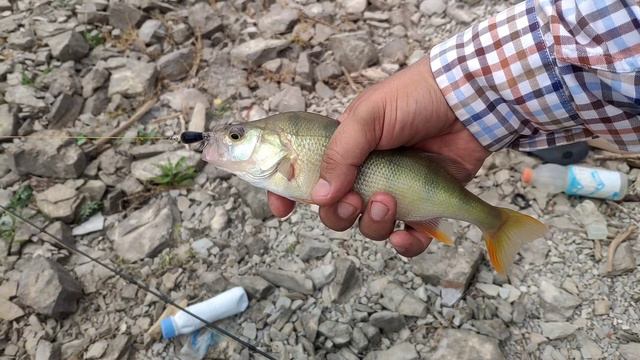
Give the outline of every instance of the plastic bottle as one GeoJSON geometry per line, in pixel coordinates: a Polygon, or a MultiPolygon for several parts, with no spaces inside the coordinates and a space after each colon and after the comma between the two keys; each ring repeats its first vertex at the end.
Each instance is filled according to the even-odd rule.
{"type": "Polygon", "coordinates": [[[524,169],[522,176],[523,182],[534,186],[550,193],[558,193],[563,192],[569,195],[573,195],[613,200],[620,200],[626,195],[628,188],[628,180],[626,174],[616,171],[598,168],[576,165],[563,166],[556,164],[543,164],[534,169],[528,168],[524,169]]]}
{"type": "MultiPolygon", "coordinates": [[[[196,315],[209,322],[213,322],[234,315],[243,311],[247,308],[249,302],[245,290],[241,287],[234,287],[214,297],[202,302],[187,307],[186,310],[196,315]]],[[[205,324],[184,311],[180,311],[173,316],[163,319],[160,324],[164,339],[170,339],[178,335],[191,333],[203,327],[205,324]]]]}

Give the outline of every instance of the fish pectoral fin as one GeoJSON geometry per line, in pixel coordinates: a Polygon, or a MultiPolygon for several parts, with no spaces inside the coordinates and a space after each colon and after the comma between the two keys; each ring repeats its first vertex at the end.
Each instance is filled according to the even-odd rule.
{"type": "Polygon", "coordinates": [[[295,174],[295,169],[293,161],[291,157],[290,156],[286,156],[281,159],[281,160],[278,165],[277,170],[280,174],[290,181],[294,178],[295,174]]]}
{"type": "Polygon", "coordinates": [[[444,244],[449,246],[453,246],[454,242],[451,235],[441,226],[440,222],[440,218],[434,218],[419,222],[405,222],[410,226],[417,231],[423,233],[432,237],[444,244]]]}

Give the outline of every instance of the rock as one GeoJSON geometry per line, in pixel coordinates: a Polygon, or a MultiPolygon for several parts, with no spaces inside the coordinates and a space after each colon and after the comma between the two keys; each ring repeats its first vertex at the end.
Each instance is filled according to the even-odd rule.
{"type": "Polygon", "coordinates": [[[389,311],[380,311],[373,314],[369,317],[369,323],[374,326],[382,330],[387,333],[391,333],[396,332],[400,330],[406,326],[404,316],[398,313],[389,311]]]}
{"type": "Polygon", "coordinates": [[[161,170],[159,166],[165,165],[170,163],[175,165],[181,158],[185,159],[184,164],[187,166],[196,166],[200,159],[199,154],[195,152],[186,150],[179,150],[175,151],[167,152],[151,157],[135,161],[131,163],[131,174],[137,179],[143,182],[149,181],[162,174],[161,170]]]}
{"type": "Polygon", "coordinates": [[[2,136],[13,136],[17,134],[18,126],[18,118],[15,109],[12,109],[9,104],[0,104],[0,142],[4,141],[8,141],[11,139],[3,139],[2,136]]]}
{"type": "Polygon", "coordinates": [[[19,306],[7,300],[0,298],[0,319],[7,321],[12,321],[23,316],[24,312],[19,306]]]}
{"type": "Polygon", "coordinates": [[[363,31],[357,31],[359,32],[343,33],[332,36],[329,40],[329,46],[333,53],[335,58],[340,65],[345,67],[348,72],[354,72],[362,70],[378,62],[378,52],[371,39],[367,33],[363,31]]]}
{"type": "Polygon", "coordinates": [[[51,49],[51,54],[60,61],[78,60],[84,57],[89,51],[90,47],[82,35],[74,31],[67,31],[60,34],[50,37],[45,40],[51,49]]]}
{"type": "Polygon", "coordinates": [[[94,92],[105,84],[109,77],[109,72],[105,69],[98,66],[95,66],[83,77],[82,82],[82,96],[86,98],[91,97],[94,93],[94,92]]]}
{"type": "Polygon", "coordinates": [[[187,111],[191,111],[198,103],[207,108],[209,107],[209,101],[207,96],[198,90],[193,88],[183,88],[170,92],[164,93],[160,98],[163,102],[169,105],[173,110],[180,111],[186,110],[187,111]]]}
{"type": "Polygon", "coordinates": [[[75,122],[82,110],[84,101],[82,97],[78,95],[69,95],[64,93],[61,94],[53,105],[52,109],[49,115],[49,129],[58,129],[70,126],[75,122]]]}
{"type": "Polygon", "coordinates": [[[188,24],[182,23],[178,23],[172,27],[170,35],[177,44],[182,44],[186,42],[192,35],[191,29],[188,24]]]}
{"type": "Polygon", "coordinates": [[[90,345],[88,349],[85,354],[85,359],[100,359],[107,349],[108,345],[109,346],[108,342],[104,340],[100,340],[90,345]]]}
{"type": "Polygon", "coordinates": [[[36,40],[35,35],[31,29],[23,29],[23,30],[11,33],[7,39],[7,43],[11,46],[9,47],[20,50],[27,51],[31,50],[36,44],[36,40]]]}
{"type": "Polygon", "coordinates": [[[510,335],[509,330],[501,319],[492,319],[488,320],[473,320],[468,323],[478,332],[478,333],[492,337],[497,339],[501,341],[507,339],[510,335]]]}
{"type": "Polygon", "coordinates": [[[469,24],[473,21],[475,17],[471,11],[467,8],[461,7],[454,3],[447,6],[446,12],[447,16],[461,24],[469,24]]]}
{"type": "Polygon", "coordinates": [[[336,268],[334,264],[328,264],[326,265],[322,265],[310,271],[308,274],[312,281],[314,285],[315,289],[319,289],[323,287],[334,279],[336,272],[336,268]]]}
{"type": "Polygon", "coordinates": [[[303,52],[299,54],[298,61],[295,69],[296,71],[295,82],[300,85],[307,90],[311,90],[313,85],[313,67],[311,62],[309,58],[309,52],[303,52]]]}
{"type": "Polygon", "coordinates": [[[408,342],[404,342],[395,345],[386,350],[382,351],[375,351],[368,355],[365,359],[368,360],[416,360],[421,359],[414,345],[408,342]]]}
{"type": "Polygon", "coordinates": [[[353,330],[351,342],[351,346],[358,352],[362,352],[366,349],[369,344],[369,343],[368,339],[364,333],[361,328],[357,327],[353,329],[353,330]]]}
{"type": "MultiPolygon", "coordinates": [[[[45,228],[45,231],[55,236],[59,240],[68,246],[74,246],[75,244],[71,228],[68,225],[61,221],[57,221],[52,223],[45,228]]],[[[57,247],[62,247],[48,235],[44,233],[41,233],[40,236],[43,240],[48,242],[52,244],[57,247]]]]}
{"type": "Polygon", "coordinates": [[[331,247],[329,243],[322,241],[315,240],[304,236],[299,237],[300,244],[297,246],[296,251],[301,260],[306,261],[316,258],[322,257],[328,253],[331,247]]]}
{"type": "Polygon", "coordinates": [[[15,150],[11,155],[12,169],[22,176],[29,174],[38,176],[69,179],[79,177],[84,171],[87,164],[87,160],[84,153],[76,143],[74,139],[61,138],[72,135],[65,131],[46,130],[33,134],[33,139],[27,138],[27,142],[23,145],[15,150]],[[48,140],[42,140],[43,137],[48,140]]]}
{"type": "Polygon", "coordinates": [[[22,85],[17,85],[7,88],[5,95],[5,100],[9,103],[18,105],[22,107],[31,108],[37,111],[43,111],[47,108],[47,104],[42,100],[40,95],[36,93],[36,91],[33,87],[22,85]]]}
{"type": "Polygon", "coordinates": [[[288,8],[284,8],[278,4],[273,4],[268,13],[258,19],[257,25],[259,30],[263,32],[265,35],[270,36],[289,32],[298,19],[298,11],[288,8]]]}
{"type": "Polygon", "coordinates": [[[233,67],[219,66],[211,66],[206,74],[206,80],[204,81],[204,85],[207,92],[216,98],[218,98],[223,101],[228,100],[237,94],[240,87],[245,86],[247,82],[246,77],[247,75],[245,71],[233,67]]]}
{"type": "Polygon", "coordinates": [[[594,304],[594,314],[597,315],[605,315],[609,314],[610,308],[610,303],[609,301],[605,299],[606,300],[596,300],[594,304]]]}
{"type": "Polygon", "coordinates": [[[237,177],[233,176],[228,182],[237,189],[243,200],[250,209],[253,217],[260,220],[266,219],[272,216],[272,214],[266,198],[266,194],[262,191],[237,177]]]}
{"type": "Polygon", "coordinates": [[[343,9],[344,9],[347,14],[362,14],[365,10],[367,6],[367,0],[339,0],[338,2],[343,9]]]}
{"type": "Polygon", "coordinates": [[[581,335],[578,340],[581,354],[583,359],[599,359],[603,357],[602,350],[598,344],[591,339],[585,335],[581,335]]]}
{"type": "Polygon", "coordinates": [[[386,284],[382,290],[382,297],[379,302],[382,305],[388,309],[407,316],[422,317],[426,316],[427,312],[427,304],[411,292],[395,282],[390,282],[386,284]]]}
{"type": "Polygon", "coordinates": [[[542,334],[551,340],[555,340],[564,338],[571,335],[578,330],[578,326],[571,324],[567,322],[557,321],[550,322],[540,323],[540,327],[542,330],[542,334]]]}
{"type": "Polygon", "coordinates": [[[544,319],[550,321],[562,321],[571,316],[575,308],[581,303],[581,299],[555,286],[550,280],[544,278],[540,280],[539,289],[539,295],[542,301],[541,305],[544,311],[544,319]]]}
{"type": "Polygon", "coordinates": [[[492,284],[481,283],[477,283],[476,286],[477,288],[487,295],[491,297],[496,297],[500,291],[500,287],[497,286],[492,284]]]}
{"type": "Polygon", "coordinates": [[[126,334],[121,334],[116,336],[114,340],[109,344],[107,352],[101,360],[115,360],[126,359],[129,352],[130,352],[131,348],[129,345],[131,341],[130,336],[126,334]]]}
{"type": "Polygon", "coordinates": [[[117,254],[125,260],[131,262],[146,258],[155,256],[169,245],[172,240],[175,229],[174,226],[180,217],[173,199],[169,197],[162,197],[162,198],[132,213],[124,220],[117,223],[118,224],[107,231],[107,236],[113,243],[113,247],[117,254]]]}
{"type": "Polygon", "coordinates": [[[157,66],[160,77],[174,81],[184,78],[190,71],[193,65],[195,54],[193,47],[188,47],[167,54],[159,58],[157,62],[157,66]]]}
{"type": "Polygon", "coordinates": [[[60,344],[54,344],[50,342],[43,339],[40,339],[37,344],[35,356],[34,360],[57,360],[62,358],[62,353],[60,344]]]}
{"type": "Polygon", "coordinates": [[[621,344],[618,349],[619,352],[625,360],[640,360],[640,342],[635,342],[637,343],[633,343],[621,344]]]}
{"type": "Polygon", "coordinates": [[[313,283],[309,278],[304,275],[296,273],[273,269],[263,269],[259,275],[266,280],[277,286],[286,288],[287,289],[309,295],[313,294],[314,290],[313,283]]]}
{"type": "Polygon", "coordinates": [[[209,249],[214,246],[214,244],[211,240],[206,238],[202,238],[193,242],[191,245],[191,247],[195,253],[199,255],[204,258],[208,257],[209,253],[209,249]]]}
{"type": "Polygon", "coordinates": [[[497,340],[483,335],[479,335],[467,330],[446,329],[439,332],[440,340],[435,352],[431,356],[431,358],[465,360],[500,360],[505,358],[500,349],[497,340]]]}
{"type": "Polygon", "coordinates": [[[296,86],[283,85],[284,89],[274,97],[272,98],[271,103],[271,108],[275,109],[279,112],[300,111],[305,111],[306,107],[305,99],[300,88],[296,86]]]}
{"type": "Polygon", "coordinates": [[[57,262],[38,256],[28,260],[24,265],[19,279],[18,292],[18,297],[21,303],[33,308],[37,313],[54,317],[61,318],[73,313],[77,310],[77,302],[82,295],[82,288],[80,283],[74,278],[60,265],[57,262]]]}
{"type": "Polygon", "coordinates": [[[143,159],[155,156],[166,152],[170,152],[178,149],[177,145],[166,143],[158,143],[154,144],[145,144],[139,145],[132,147],[129,151],[130,155],[135,159],[143,159]]]}
{"type": "Polygon", "coordinates": [[[74,189],[61,184],[57,184],[42,192],[35,194],[36,203],[41,212],[48,217],[55,220],[60,220],[66,223],[70,223],[75,220],[76,216],[78,215],[78,211],[83,199],[79,192],[74,189]]]}
{"type": "Polygon", "coordinates": [[[228,212],[222,207],[220,206],[215,208],[213,217],[210,223],[210,227],[212,231],[217,232],[221,231],[227,226],[229,219],[228,212]]]}
{"type": "Polygon", "coordinates": [[[455,247],[450,247],[439,244],[432,244],[431,249],[411,259],[413,266],[413,272],[429,284],[442,287],[443,306],[453,306],[462,296],[482,259],[482,253],[479,247],[469,242],[465,242],[455,247]]]}
{"type": "Polygon", "coordinates": [[[304,312],[300,315],[302,320],[302,324],[303,326],[306,339],[313,343],[316,338],[319,325],[319,322],[321,314],[321,309],[315,308],[310,311],[304,312]]]}
{"type": "Polygon", "coordinates": [[[166,36],[166,30],[164,26],[160,20],[154,19],[150,19],[145,21],[138,31],[138,38],[146,44],[151,44],[159,42],[166,36]]]}
{"type": "Polygon", "coordinates": [[[315,91],[317,95],[325,99],[329,99],[333,97],[334,95],[334,91],[322,82],[320,81],[315,84],[315,91]]]}
{"type": "Polygon", "coordinates": [[[143,12],[125,2],[113,2],[109,8],[109,15],[108,17],[110,25],[123,31],[126,31],[131,29],[135,29],[148,17],[143,12]]]}
{"type": "Polygon", "coordinates": [[[74,236],[78,236],[100,231],[104,228],[105,219],[102,213],[96,213],[84,222],[73,229],[72,234],[74,236]]]}
{"type": "Polygon", "coordinates": [[[636,261],[632,247],[629,242],[625,242],[620,244],[616,250],[613,260],[613,271],[608,273],[607,268],[607,262],[603,261],[600,266],[600,273],[607,276],[616,276],[632,271],[636,269],[636,261]]]}
{"type": "Polygon", "coordinates": [[[329,339],[337,346],[345,345],[351,340],[351,336],[352,330],[351,326],[347,324],[334,321],[325,321],[319,325],[318,332],[323,335],[329,339]]]}
{"type": "Polygon", "coordinates": [[[200,33],[203,37],[207,38],[219,31],[223,29],[223,24],[221,20],[214,12],[214,11],[208,3],[204,2],[198,2],[188,10],[188,22],[191,27],[196,33],[200,33]]]}
{"type": "Polygon", "coordinates": [[[123,67],[117,68],[112,71],[107,94],[111,97],[117,94],[134,97],[147,95],[151,93],[154,87],[157,75],[155,64],[131,59],[127,59],[123,67]]]}
{"type": "Polygon", "coordinates": [[[276,58],[279,52],[284,49],[290,44],[290,40],[278,39],[271,39],[257,38],[248,41],[237,46],[231,50],[231,59],[234,64],[235,65],[247,68],[260,66],[267,61],[276,58]]]}
{"type": "Polygon", "coordinates": [[[109,104],[110,99],[109,98],[107,89],[100,89],[93,95],[86,100],[83,107],[82,112],[84,114],[90,114],[96,116],[102,113],[106,109],[109,104]]]}
{"type": "Polygon", "coordinates": [[[440,14],[444,13],[447,7],[445,0],[425,0],[421,2],[421,3],[419,8],[421,12],[427,15],[431,15],[440,14]]]}
{"type": "Polygon", "coordinates": [[[344,303],[357,292],[361,285],[361,277],[356,266],[352,260],[345,258],[340,258],[335,261],[336,269],[336,274],[329,288],[330,299],[336,303],[344,303]]]}
{"type": "Polygon", "coordinates": [[[382,63],[386,63],[403,64],[407,58],[409,49],[408,44],[406,40],[402,38],[395,38],[388,42],[383,47],[380,52],[380,60],[382,63]]]}
{"type": "Polygon", "coordinates": [[[235,284],[244,288],[248,293],[252,297],[258,300],[263,299],[267,297],[273,292],[274,288],[272,284],[265,280],[261,277],[257,276],[242,276],[240,277],[235,277],[231,279],[231,282],[235,284]]]}

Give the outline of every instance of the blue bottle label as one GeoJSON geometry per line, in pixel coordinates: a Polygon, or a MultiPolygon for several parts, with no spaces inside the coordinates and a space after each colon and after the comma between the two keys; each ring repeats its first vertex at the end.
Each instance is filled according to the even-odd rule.
{"type": "Polygon", "coordinates": [[[570,195],[574,195],[615,200],[620,200],[621,196],[620,190],[622,184],[621,180],[621,176],[618,172],[602,169],[596,169],[570,165],[568,168],[568,184],[565,193],[570,195]]]}

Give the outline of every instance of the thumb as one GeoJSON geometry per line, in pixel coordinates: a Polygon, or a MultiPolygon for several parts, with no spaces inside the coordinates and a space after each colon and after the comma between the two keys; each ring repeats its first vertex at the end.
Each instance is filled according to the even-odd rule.
{"type": "Polygon", "coordinates": [[[371,151],[377,147],[382,133],[383,123],[383,118],[375,108],[366,104],[376,104],[368,100],[362,100],[367,97],[364,93],[360,98],[350,105],[341,118],[341,123],[336,129],[325,151],[320,170],[320,179],[313,189],[312,196],[313,201],[319,205],[323,206],[335,203],[352,190],[359,169],[371,151]]]}

